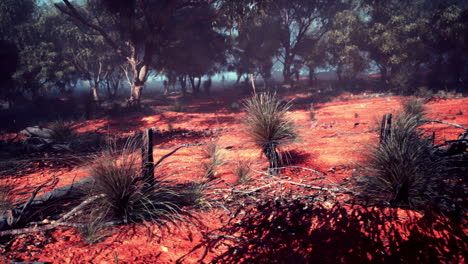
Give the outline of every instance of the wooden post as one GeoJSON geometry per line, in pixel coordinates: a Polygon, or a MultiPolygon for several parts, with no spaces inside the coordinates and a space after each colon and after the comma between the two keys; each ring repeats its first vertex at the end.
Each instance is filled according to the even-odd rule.
{"type": "Polygon", "coordinates": [[[154,170],[153,147],[153,132],[152,128],[148,128],[143,132],[142,139],[143,143],[142,150],[142,170],[144,181],[150,185],[154,184],[153,183],[154,177],[154,170]]]}
{"type": "Polygon", "coordinates": [[[391,133],[392,118],[392,114],[385,114],[382,119],[381,125],[380,138],[380,142],[381,144],[386,141],[389,137],[391,133]]]}

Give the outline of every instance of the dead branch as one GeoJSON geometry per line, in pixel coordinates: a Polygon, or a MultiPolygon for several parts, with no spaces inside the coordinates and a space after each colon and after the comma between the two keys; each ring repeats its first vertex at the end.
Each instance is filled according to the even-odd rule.
{"type": "Polygon", "coordinates": [[[66,220],[72,216],[84,207],[94,201],[100,198],[103,198],[107,195],[103,194],[98,194],[100,195],[95,195],[91,197],[88,198],[81,203],[70,211],[61,217],[57,222],[62,222],[66,220]]]}
{"type": "MultiPolygon", "coordinates": [[[[2,231],[0,233],[0,237],[5,236],[12,235],[16,235],[30,233],[34,233],[51,230],[61,226],[78,228],[82,227],[86,225],[86,223],[76,223],[64,222],[60,222],[56,221],[58,222],[52,222],[51,224],[40,226],[37,225],[33,227],[22,228],[18,229],[14,229],[2,231]]],[[[107,227],[122,224],[122,221],[110,221],[100,224],[101,227],[107,227]]]]}
{"type": "Polygon", "coordinates": [[[336,133],[329,135],[322,136],[322,138],[328,138],[340,136],[347,135],[355,135],[367,133],[378,131],[378,129],[369,129],[371,130],[367,130],[362,132],[357,132],[341,133],[336,133]]]}
{"type": "Polygon", "coordinates": [[[419,121],[422,123],[429,123],[433,122],[434,123],[438,123],[447,125],[462,129],[466,131],[468,130],[468,129],[460,125],[451,123],[438,120],[428,119],[424,119],[419,121]]]}
{"type": "Polygon", "coordinates": [[[59,180],[55,177],[53,177],[52,181],[49,183],[47,182],[41,185],[36,188],[35,189],[31,195],[28,200],[23,206],[19,214],[16,218],[12,224],[18,223],[24,215],[25,212],[32,203],[36,197],[38,193],[41,189],[55,185],[58,181],[59,180]]]}

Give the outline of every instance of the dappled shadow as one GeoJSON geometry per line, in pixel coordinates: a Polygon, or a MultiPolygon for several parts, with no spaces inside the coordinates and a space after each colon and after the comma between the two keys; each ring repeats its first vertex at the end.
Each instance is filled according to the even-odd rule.
{"type": "MultiPolygon", "coordinates": [[[[461,263],[466,258],[467,238],[461,227],[440,217],[428,214],[422,217],[410,212],[406,217],[400,217],[398,209],[381,209],[373,207],[344,206],[337,203],[326,206],[309,204],[300,200],[275,199],[262,202],[252,207],[239,219],[235,219],[229,224],[206,235],[206,240],[194,249],[205,248],[206,251],[221,252],[213,259],[212,263],[427,263],[432,262],[461,263]]],[[[185,256],[178,260],[184,262],[185,256]]]]}

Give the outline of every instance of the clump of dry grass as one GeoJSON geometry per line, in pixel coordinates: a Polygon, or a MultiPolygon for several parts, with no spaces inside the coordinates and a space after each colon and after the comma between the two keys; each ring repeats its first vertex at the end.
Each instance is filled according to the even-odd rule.
{"type": "Polygon", "coordinates": [[[280,167],[282,159],[278,152],[278,148],[293,141],[297,138],[297,134],[291,122],[286,116],[287,113],[291,105],[290,103],[282,104],[275,94],[269,93],[258,93],[260,94],[255,94],[245,102],[245,104],[247,115],[245,122],[248,134],[259,147],[261,147],[262,151],[269,160],[269,167],[270,173],[275,175],[278,174],[278,167],[280,167]]]}
{"type": "Polygon", "coordinates": [[[74,136],[74,132],[72,126],[73,124],[70,122],[66,122],[62,120],[57,120],[49,124],[49,130],[50,128],[52,132],[51,137],[51,139],[56,142],[66,142],[70,141],[73,137],[74,136]]]}
{"type": "Polygon", "coordinates": [[[251,180],[252,176],[252,171],[251,162],[249,161],[238,161],[235,166],[233,172],[233,174],[237,176],[239,183],[243,184],[247,183],[251,180]]]}
{"type": "Polygon", "coordinates": [[[426,137],[420,127],[420,121],[424,116],[424,109],[421,102],[416,100],[409,100],[403,103],[403,110],[396,118],[392,126],[389,137],[385,141],[370,147],[367,152],[367,158],[361,165],[361,176],[356,181],[359,193],[359,197],[373,203],[380,203],[393,206],[400,206],[414,208],[424,208],[435,207],[440,208],[445,206],[443,200],[446,200],[446,186],[444,180],[448,177],[449,165],[446,158],[440,155],[434,147],[430,138],[426,137]]]}
{"type": "Polygon", "coordinates": [[[216,175],[217,171],[220,166],[224,165],[224,158],[221,152],[217,139],[211,139],[206,146],[203,151],[204,157],[206,160],[202,163],[202,167],[204,171],[204,177],[208,179],[212,179],[216,177],[216,175]]]}
{"type": "Polygon", "coordinates": [[[161,175],[157,175],[154,180],[149,183],[141,179],[141,162],[139,153],[140,145],[139,140],[134,139],[130,139],[120,148],[114,143],[109,144],[108,149],[98,158],[96,163],[91,167],[91,174],[95,181],[95,192],[101,194],[106,194],[101,202],[101,206],[110,210],[112,216],[121,219],[125,222],[135,222],[145,220],[150,220],[159,223],[164,223],[165,220],[176,220],[180,218],[180,209],[177,204],[178,194],[163,180],[161,175]]]}

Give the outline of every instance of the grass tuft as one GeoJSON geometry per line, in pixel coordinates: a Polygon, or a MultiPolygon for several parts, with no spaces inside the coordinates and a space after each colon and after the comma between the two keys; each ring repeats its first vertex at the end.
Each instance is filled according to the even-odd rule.
{"type": "Polygon", "coordinates": [[[64,120],[57,120],[49,124],[49,129],[51,129],[52,130],[51,139],[56,142],[66,142],[70,141],[73,137],[73,132],[72,123],[63,121],[64,120]]]}
{"type": "Polygon", "coordinates": [[[216,177],[217,170],[220,166],[224,165],[224,158],[222,154],[218,143],[216,139],[214,140],[212,139],[206,146],[203,152],[204,156],[206,159],[206,161],[202,162],[202,167],[204,171],[204,177],[207,179],[212,179],[216,177]]]}
{"type": "Polygon", "coordinates": [[[282,104],[275,94],[269,93],[260,93],[254,95],[245,102],[245,104],[247,115],[245,122],[248,133],[253,140],[262,150],[262,151],[269,160],[269,169],[271,174],[277,175],[279,170],[275,169],[281,166],[281,157],[278,152],[278,148],[293,141],[297,138],[297,134],[291,122],[287,119],[286,115],[291,105],[290,103],[282,104]]]}
{"type": "Polygon", "coordinates": [[[237,176],[238,178],[239,183],[243,184],[247,183],[251,180],[252,176],[252,172],[251,163],[248,161],[238,161],[235,167],[234,166],[233,174],[237,176]]]}
{"type": "Polygon", "coordinates": [[[393,206],[417,208],[440,207],[444,198],[445,187],[444,180],[448,177],[449,166],[446,159],[438,154],[437,149],[433,146],[430,138],[426,137],[419,127],[421,119],[424,115],[424,109],[420,101],[410,100],[403,103],[403,110],[395,119],[389,136],[386,141],[373,146],[368,149],[366,161],[361,164],[361,176],[356,181],[360,197],[372,203],[381,203],[393,206]]]}
{"type": "Polygon", "coordinates": [[[113,217],[122,219],[126,222],[134,222],[148,220],[162,224],[167,220],[171,221],[180,219],[180,209],[177,203],[178,195],[161,176],[156,176],[154,181],[150,185],[142,180],[138,180],[142,174],[141,165],[141,160],[139,154],[141,143],[135,139],[128,139],[123,146],[119,148],[115,143],[111,143],[106,151],[99,157],[97,161],[91,169],[91,173],[95,181],[95,192],[106,194],[102,202],[102,207],[109,208],[113,217]]]}

